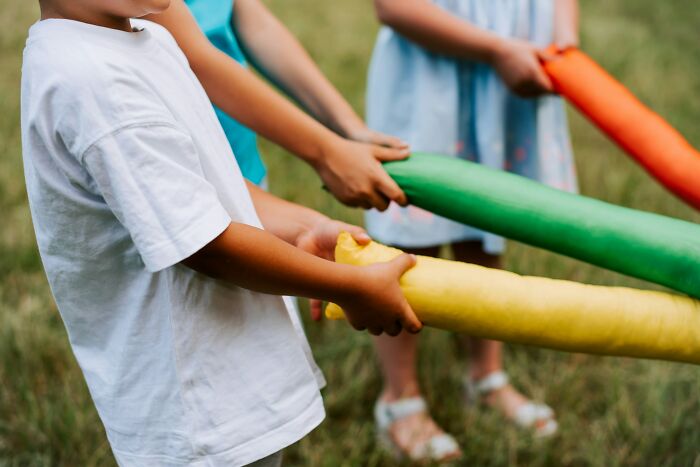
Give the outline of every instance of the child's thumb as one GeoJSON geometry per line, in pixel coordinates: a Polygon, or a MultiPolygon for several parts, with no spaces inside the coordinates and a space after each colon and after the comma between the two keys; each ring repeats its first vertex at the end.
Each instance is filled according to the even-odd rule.
{"type": "Polygon", "coordinates": [[[417,260],[416,256],[412,254],[408,254],[404,253],[391,261],[392,266],[394,267],[400,277],[406,272],[416,265],[417,260]]]}
{"type": "Polygon", "coordinates": [[[381,162],[388,162],[402,160],[407,159],[410,155],[410,149],[407,147],[398,148],[392,147],[388,147],[374,146],[373,151],[374,157],[381,162]]]}
{"type": "Polygon", "coordinates": [[[414,334],[419,332],[423,328],[423,323],[420,321],[411,307],[408,303],[405,303],[404,309],[402,314],[401,323],[403,328],[409,332],[414,334]]]}

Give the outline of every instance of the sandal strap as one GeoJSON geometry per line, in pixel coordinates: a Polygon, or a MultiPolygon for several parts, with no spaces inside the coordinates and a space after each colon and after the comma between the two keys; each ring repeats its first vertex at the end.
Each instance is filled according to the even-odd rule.
{"type": "Polygon", "coordinates": [[[515,423],[521,427],[528,429],[534,429],[534,436],[538,438],[545,438],[554,435],[558,430],[558,424],[554,417],[554,412],[550,407],[544,404],[539,404],[530,402],[520,407],[516,412],[514,418],[515,423]]]}
{"type": "Polygon", "coordinates": [[[409,454],[412,461],[424,461],[428,460],[437,461],[444,460],[447,456],[459,451],[459,447],[455,439],[451,436],[447,434],[442,434],[434,436],[425,442],[414,447],[409,454]]]}
{"type": "Polygon", "coordinates": [[[476,381],[470,381],[473,392],[480,396],[487,395],[494,391],[501,389],[509,384],[509,377],[504,371],[496,371],[476,381]]]}
{"type": "MultiPolygon", "coordinates": [[[[529,401],[519,407],[516,411],[513,417],[513,422],[522,428],[533,429],[535,437],[547,437],[555,434],[558,430],[558,424],[555,418],[554,412],[550,407],[545,404],[529,401]]],[[[502,371],[496,371],[479,380],[475,381],[468,376],[464,376],[464,385],[468,402],[478,402],[480,398],[509,385],[509,379],[506,373],[502,371]]]]}
{"type": "Polygon", "coordinates": [[[549,419],[543,426],[537,428],[534,433],[534,436],[541,439],[550,437],[554,435],[558,432],[558,428],[559,426],[557,421],[553,419],[549,419]]]}
{"type": "Polygon", "coordinates": [[[549,406],[532,402],[527,402],[519,407],[514,414],[514,419],[517,424],[528,429],[533,426],[539,421],[552,419],[554,415],[553,411],[549,406]]]}
{"type": "Polygon", "coordinates": [[[413,397],[398,400],[394,402],[384,402],[380,400],[375,404],[374,413],[376,422],[380,430],[386,430],[396,421],[418,413],[427,412],[427,406],[425,400],[421,397],[413,397]]]}

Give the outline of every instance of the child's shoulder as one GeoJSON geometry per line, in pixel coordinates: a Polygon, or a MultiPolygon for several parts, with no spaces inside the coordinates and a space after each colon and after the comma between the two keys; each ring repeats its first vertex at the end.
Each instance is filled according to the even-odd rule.
{"type": "MultiPolygon", "coordinates": [[[[149,52],[141,47],[141,43],[129,45],[128,41],[140,40],[136,35],[132,37],[125,33],[115,41],[110,38],[111,32],[96,30],[88,24],[58,23],[42,25],[43,21],[33,27],[25,49],[22,73],[22,97],[27,127],[37,121],[54,129],[63,139],[71,153],[79,154],[96,138],[115,129],[137,121],[171,121],[172,117],[152,89],[157,83],[143,68],[148,68],[149,52]],[[100,37],[105,32],[108,37],[100,37]]],[[[149,26],[149,31],[155,35],[157,29],[149,26]]]]}
{"type": "Polygon", "coordinates": [[[90,88],[105,89],[118,73],[109,72],[108,70],[118,70],[116,66],[121,59],[102,44],[91,41],[77,30],[60,23],[49,23],[42,21],[32,27],[23,55],[23,79],[36,83],[47,84],[65,93],[83,92],[90,88]]]}

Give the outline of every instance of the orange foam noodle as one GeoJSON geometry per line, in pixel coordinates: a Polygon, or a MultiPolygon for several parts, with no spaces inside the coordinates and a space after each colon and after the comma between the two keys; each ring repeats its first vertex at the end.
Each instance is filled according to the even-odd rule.
{"type": "Polygon", "coordinates": [[[672,192],[700,211],[700,152],[693,148],[684,137],[661,117],[642,103],[625,87],[583,52],[574,48],[559,52],[550,47],[548,54],[556,57],[544,61],[543,66],[550,77],[557,92],[562,95],[609,137],[640,164],[655,178],[672,192]]]}

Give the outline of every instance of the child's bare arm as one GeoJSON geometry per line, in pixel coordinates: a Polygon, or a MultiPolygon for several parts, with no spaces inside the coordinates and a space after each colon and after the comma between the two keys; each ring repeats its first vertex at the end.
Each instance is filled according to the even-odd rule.
{"type": "Polygon", "coordinates": [[[497,52],[501,41],[499,37],[492,33],[481,29],[461,19],[427,0],[374,0],[375,10],[380,21],[420,45],[434,52],[459,58],[487,62],[491,61],[497,52]]]}
{"type": "Polygon", "coordinates": [[[171,32],[186,55],[192,68],[213,102],[220,108],[236,120],[300,157],[315,168],[331,192],[343,203],[366,208],[373,207],[384,210],[390,200],[406,205],[407,200],[403,192],[381,167],[381,161],[403,159],[409,155],[408,148],[392,148],[349,141],[340,137],[306,114],[281,96],[259,78],[213,46],[203,34],[182,0],[174,0],[166,11],[148,18],[161,24],[171,32]]]}
{"type": "Polygon", "coordinates": [[[374,335],[384,332],[395,335],[403,329],[413,332],[419,331],[422,326],[406,301],[399,286],[399,277],[414,265],[416,259],[409,255],[403,255],[391,262],[364,267],[356,267],[338,264],[309,254],[268,232],[244,224],[232,223],[223,233],[199,251],[183,262],[187,266],[206,275],[229,282],[241,287],[264,293],[300,296],[332,301],[341,305],[347,313],[350,323],[357,329],[367,329],[374,335]]]}
{"type": "Polygon", "coordinates": [[[564,48],[574,46],[578,46],[579,40],[579,9],[578,0],[556,0],[555,5],[554,43],[559,47],[564,48]]]}
{"type": "MultiPolygon", "coordinates": [[[[313,210],[278,198],[264,191],[248,181],[248,187],[257,211],[265,229],[280,238],[313,255],[333,261],[335,260],[335,248],[339,234],[344,231],[351,233],[356,242],[362,245],[368,244],[371,240],[363,228],[331,219],[313,210]]],[[[318,300],[310,300],[310,315],[316,322],[322,319],[322,303],[318,300]]]]}
{"type": "Polygon", "coordinates": [[[527,97],[535,96],[552,91],[551,82],[539,64],[538,49],[527,42],[502,38],[461,19],[427,0],[373,0],[380,21],[428,50],[460,59],[475,60],[491,64],[510,88],[519,95],[527,97]]]}
{"type": "Polygon", "coordinates": [[[352,140],[378,144],[402,149],[406,145],[398,139],[370,130],[349,104],[323,74],[300,43],[289,31],[266,7],[260,0],[235,0],[233,17],[236,31],[240,42],[247,53],[247,57],[270,79],[283,89],[320,121],[338,133],[352,140]]]}
{"type": "Polygon", "coordinates": [[[315,210],[284,200],[267,192],[250,182],[247,182],[248,189],[260,219],[265,229],[279,238],[307,252],[329,260],[334,260],[334,252],[337,238],[340,233],[344,231],[351,233],[356,241],[361,244],[367,244],[371,240],[363,228],[331,219],[315,210]]]}

